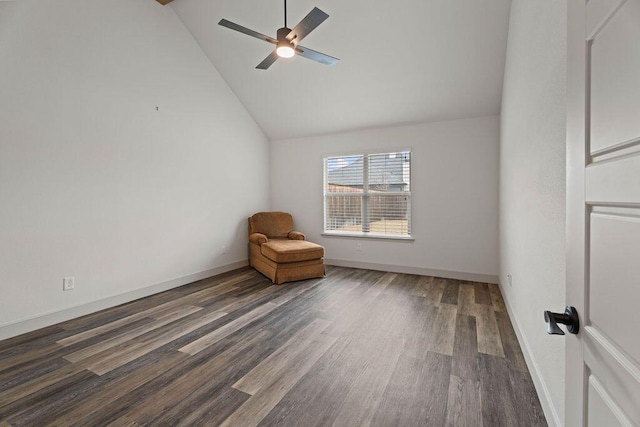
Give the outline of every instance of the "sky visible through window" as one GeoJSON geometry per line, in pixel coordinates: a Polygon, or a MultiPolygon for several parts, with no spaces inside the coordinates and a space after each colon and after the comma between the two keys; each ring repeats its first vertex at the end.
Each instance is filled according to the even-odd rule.
{"type": "Polygon", "coordinates": [[[344,157],[332,157],[327,159],[327,167],[329,171],[331,171],[345,167],[350,165],[356,162],[361,156],[346,156],[344,157]]]}

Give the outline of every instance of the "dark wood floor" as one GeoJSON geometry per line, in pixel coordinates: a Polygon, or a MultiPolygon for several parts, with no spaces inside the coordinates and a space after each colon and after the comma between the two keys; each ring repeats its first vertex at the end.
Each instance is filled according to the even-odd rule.
{"type": "Polygon", "coordinates": [[[326,425],[479,426],[546,426],[540,404],[497,286],[420,276],[329,267],[327,277],[277,286],[253,270],[243,269],[0,342],[0,426],[47,425],[214,425],[237,426],[261,425],[296,426],[326,425]]]}

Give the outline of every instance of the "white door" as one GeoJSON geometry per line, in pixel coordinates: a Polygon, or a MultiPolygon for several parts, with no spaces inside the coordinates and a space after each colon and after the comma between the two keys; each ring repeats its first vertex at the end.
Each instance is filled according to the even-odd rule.
{"type": "Polygon", "coordinates": [[[576,307],[581,318],[581,329],[578,335],[566,335],[566,426],[612,426],[623,425],[640,426],[640,0],[567,0],[568,9],[567,164],[567,251],[567,303],[576,307]]]}

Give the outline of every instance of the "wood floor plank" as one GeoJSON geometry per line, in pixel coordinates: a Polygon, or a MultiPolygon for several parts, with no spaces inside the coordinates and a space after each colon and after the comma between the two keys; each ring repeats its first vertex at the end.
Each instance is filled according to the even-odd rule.
{"type": "Polygon", "coordinates": [[[443,293],[441,299],[441,303],[448,304],[456,305],[458,300],[459,288],[459,281],[452,279],[445,279],[439,278],[438,281],[444,282],[444,288],[443,293]]]}
{"type": "MultiPolygon", "coordinates": [[[[89,361],[83,361],[82,364],[87,369],[99,375],[104,375],[104,374],[167,344],[211,322],[227,315],[227,313],[214,311],[215,312],[206,313],[199,317],[184,323],[179,327],[155,337],[151,340],[141,340],[128,346],[123,351],[103,357],[96,358],[89,358],[89,361]]],[[[99,356],[103,353],[101,353],[95,356],[99,356]]]]}
{"type": "Polygon", "coordinates": [[[403,353],[406,356],[424,360],[430,348],[433,334],[433,325],[437,317],[439,308],[434,305],[423,305],[422,310],[416,310],[416,315],[407,326],[411,333],[407,334],[406,337],[403,353]]]}
{"type": "MultiPolygon", "coordinates": [[[[305,315],[309,315],[315,318],[321,318],[327,320],[333,320],[334,314],[331,312],[317,310],[317,307],[321,306],[327,299],[331,299],[334,295],[340,291],[340,287],[335,285],[332,280],[325,279],[321,286],[315,286],[294,299],[292,302],[288,302],[279,307],[273,313],[269,315],[269,319],[286,324],[298,314],[305,315]]],[[[340,301],[346,298],[350,298],[349,294],[344,294],[340,301]]]]}
{"type": "Polygon", "coordinates": [[[348,293],[337,291],[328,295],[320,302],[315,306],[316,310],[325,314],[329,317],[339,312],[341,307],[340,303],[349,297],[348,293]]]}
{"type": "Polygon", "coordinates": [[[30,393],[24,393],[24,388],[19,399],[13,398],[3,400],[0,404],[0,419],[6,419],[11,425],[29,425],[28,419],[24,422],[21,421],[21,414],[38,406],[41,402],[49,400],[62,400],[68,397],[68,390],[78,384],[95,379],[95,375],[85,370],[79,370],[56,380],[58,381],[48,382],[32,389],[30,393]]]}
{"type": "Polygon", "coordinates": [[[519,425],[525,425],[533,427],[546,427],[547,423],[543,412],[532,380],[529,372],[523,372],[510,370],[510,375],[511,385],[513,392],[513,399],[516,412],[519,419],[519,425]]]}
{"type": "Polygon", "coordinates": [[[265,382],[260,390],[253,395],[221,424],[221,427],[228,427],[240,425],[245,426],[256,426],[271,411],[282,398],[307,372],[316,362],[335,342],[337,338],[318,333],[303,350],[291,358],[290,363],[281,371],[282,375],[272,377],[270,381],[265,382]]]}
{"type": "Polygon", "coordinates": [[[162,327],[189,315],[201,310],[203,308],[189,305],[185,307],[173,309],[171,313],[167,313],[160,316],[158,321],[136,328],[130,331],[87,347],[64,356],[65,359],[71,362],[78,362],[86,359],[89,357],[97,354],[129,341],[135,338],[162,327]]]}
{"type": "Polygon", "coordinates": [[[200,406],[179,417],[175,422],[169,423],[165,425],[172,425],[188,427],[195,426],[218,426],[241,406],[251,396],[234,388],[226,387],[220,392],[213,395],[209,398],[200,406]]]}
{"type": "Polygon", "coordinates": [[[0,341],[0,360],[20,354],[23,354],[33,350],[53,343],[57,340],[68,334],[66,330],[56,325],[54,326],[45,328],[4,340],[0,341]]]}
{"type": "Polygon", "coordinates": [[[437,316],[432,328],[430,350],[432,352],[450,356],[453,354],[454,341],[456,324],[457,306],[449,304],[443,303],[439,306],[437,316]]]}
{"type": "Polygon", "coordinates": [[[329,321],[317,319],[291,337],[287,342],[234,384],[233,387],[250,395],[254,395],[261,389],[267,385],[273,383],[275,377],[277,377],[284,368],[291,363],[291,359],[295,358],[298,354],[306,348],[313,340],[319,334],[328,326],[329,321]]]}
{"type": "Polygon", "coordinates": [[[345,334],[351,334],[361,336],[371,335],[373,340],[377,335],[385,338],[392,337],[402,338],[405,341],[415,336],[419,332],[415,329],[417,325],[411,322],[426,311],[424,306],[415,300],[420,297],[411,296],[410,293],[394,295],[385,293],[378,296],[368,303],[366,309],[361,310],[362,315],[353,322],[350,327],[345,329],[345,334]],[[379,313],[385,313],[385,316],[380,316],[379,313]]]}
{"type": "Polygon", "coordinates": [[[496,284],[489,284],[489,290],[493,308],[497,312],[503,312],[501,311],[507,312],[506,308],[499,286],[496,284]]]}
{"type": "MultiPolygon", "coordinates": [[[[19,413],[12,415],[10,422],[17,426],[23,425],[28,426],[37,425],[55,418],[61,416],[68,411],[73,409],[85,397],[95,393],[106,385],[111,384],[114,379],[120,379],[119,373],[110,377],[102,377],[94,375],[89,375],[89,372],[84,371],[77,376],[83,375],[78,381],[65,385],[64,388],[58,389],[52,394],[48,394],[46,389],[39,393],[39,399],[33,401],[26,409],[19,413]]],[[[150,358],[145,361],[139,361],[133,366],[136,368],[141,366],[152,365],[155,358],[150,358]]],[[[122,370],[120,373],[125,375],[134,371],[135,370],[122,370]]],[[[159,358],[166,361],[166,358],[159,358]]],[[[95,409],[95,405],[91,406],[95,409]]]]}
{"type": "Polygon", "coordinates": [[[132,392],[142,385],[159,376],[189,356],[179,352],[171,352],[164,357],[148,364],[142,368],[125,377],[120,378],[89,395],[83,396],[58,417],[48,419],[47,424],[52,426],[71,425],[88,416],[92,413],[106,406],[111,402],[120,398],[132,392]]]}
{"type": "Polygon", "coordinates": [[[458,298],[457,302],[458,310],[458,314],[470,316],[475,316],[476,314],[475,309],[476,305],[476,301],[474,285],[468,284],[459,284],[458,298]]]}
{"type": "Polygon", "coordinates": [[[284,288],[285,290],[278,295],[278,297],[270,301],[270,302],[279,306],[284,304],[296,298],[301,296],[307,292],[315,288],[320,284],[326,281],[326,278],[318,278],[320,279],[315,279],[299,282],[290,285],[284,288]]]}
{"type": "Polygon", "coordinates": [[[93,313],[74,319],[59,324],[58,326],[71,334],[78,333],[108,323],[112,322],[130,315],[144,310],[150,307],[159,305],[158,299],[163,298],[165,302],[173,298],[159,294],[111,308],[93,313]]]}
{"type": "Polygon", "coordinates": [[[340,293],[344,295],[347,295],[360,286],[367,281],[361,279],[360,276],[355,274],[356,273],[351,273],[351,275],[346,277],[342,280],[336,281],[335,286],[340,293]]]}
{"type": "Polygon", "coordinates": [[[415,296],[426,297],[434,279],[432,276],[422,276],[414,286],[410,293],[415,296]]]}
{"type": "Polygon", "coordinates": [[[368,286],[363,286],[364,291],[362,295],[354,294],[349,294],[340,304],[331,324],[325,333],[337,337],[343,334],[348,330],[361,318],[366,315],[367,311],[365,308],[369,306],[376,298],[380,296],[389,285],[398,276],[393,273],[386,273],[372,284],[368,286]]]}
{"type": "Polygon", "coordinates": [[[157,322],[150,323],[150,326],[160,324],[169,319],[175,320],[181,318],[180,316],[184,314],[185,316],[191,314],[195,312],[203,309],[204,308],[196,305],[186,304],[182,306],[170,307],[165,309],[151,314],[149,317],[157,322]]]}
{"type": "Polygon", "coordinates": [[[399,303],[402,300],[408,300],[415,296],[412,291],[420,280],[420,276],[405,274],[398,274],[385,288],[382,293],[396,297],[399,303]]]}
{"type": "Polygon", "coordinates": [[[444,291],[446,286],[446,280],[442,279],[431,278],[428,286],[426,292],[424,304],[427,305],[432,305],[439,306],[442,300],[444,291]]]}
{"type": "MultiPolygon", "coordinates": [[[[240,288],[243,289],[250,287],[254,284],[256,279],[259,279],[262,283],[271,285],[273,283],[263,275],[257,271],[247,266],[244,276],[241,280],[235,280],[236,285],[240,288]]],[[[233,275],[226,279],[228,281],[233,280],[238,278],[233,275]]]]}
{"type": "Polygon", "coordinates": [[[211,288],[206,288],[194,293],[185,294],[183,298],[185,298],[184,301],[201,306],[205,306],[207,302],[224,295],[230,294],[240,289],[240,280],[230,280],[211,288]]]}
{"type": "Polygon", "coordinates": [[[45,363],[35,364],[28,364],[21,369],[13,370],[10,371],[0,377],[0,392],[8,389],[13,388],[30,381],[35,380],[49,373],[65,366],[70,365],[68,361],[62,358],[54,358],[45,363]]]}
{"type": "Polygon", "coordinates": [[[46,346],[40,349],[36,346],[24,354],[17,354],[14,358],[5,359],[4,362],[12,366],[0,372],[0,384],[7,378],[19,373],[27,374],[31,368],[36,369],[41,366],[50,364],[52,360],[61,359],[66,355],[84,347],[93,345],[101,341],[147,324],[153,321],[151,318],[143,318],[135,321],[130,324],[126,324],[103,335],[96,336],[67,347],[56,344],[52,347],[46,346]]]}
{"type": "Polygon", "coordinates": [[[26,353],[22,354],[17,354],[11,357],[0,360],[0,372],[3,372],[18,365],[49,355],[58,351],[63,347],[59,344],[53,343],[40,348],[36,348],[26,353]]]}
{"type": "MultiPolygon", "coordinates": [[[[230,386],[244,376],[258,364],[278,350],[300,330],[305,328],[313,320],[301,312],[289,321],[283,319],[283,325],[277,320],[268,323],[275,325],[276,331],[267,336],[263,325],[254,325],[244,330],[242,334],[233,337],[232,342],[221,352],[215,352],[215,347],[202,352],[189,360],[197,360],[193,366],[199,369],[200,364],[215,360],[212,364],[203,367],[204,381],[199,383],[189,382],[190,392],[176,403],[171,401],[164,405],[166,409],[152,419],[150,423],[156,425],[175,425],[182,422],[185,418],[197,420],[203,417],[218,405],[225,404],[237,408],[251,396],[243,392],[229,393],[230,386]],[[174,405],[170,410],[166,405],[174,405]],[[197,363],[198,358],[201,362],[197,363]]],[[[217,425],[233,412],[226,406],[217,410],[212,417],[202,419],[202,423],[194,420],[195,425],[210,424],[217,425]]]]}
{"type": "Polygon", "coordinates": [[[528,372],[527,365],[520,347],[514,330],[506,312],[496,312],[495,315],[497,320],[498,328],[506,359],[510,369],[526,373],[528,372]]]}
{"type": "Polygon", "coordinates": [[[180,351],[189,354],[194,355],[205,349],[207,347],[225,338],[251,323],[263,317],[279,306],[273,302],[269,302],[260,306],[216,330],[181,348],[180,351]]]}
{"type": "Polygon", "coordinates": [[[374,282],[371,286],[367,287],[365,292],[365,296],[377,297],[379,295],[399,276],[395,273],[385,273],[380,279],[374,282]]]}
{"type": "Polygon", "coordinates": [[[446,415],[447,399],[447,394],[442,392],[447,390],[449,385],[451,357],[430,352],[425,360],[416,359],[405,356],[400,356],[396,368],[383,396],[382,401],[371,422],[371,426],[387,426],[391,425],[408,426],[416,426],[420,425],[437,426],[444,425],[446,415]]]}
{"type": "Polygon", "coordinates": [[[519,417],[514,400],[515,399],[511,383],[510,373],[505,359],[500,357],[484,354],[479,354],[479,365],[481,394],[482,416],[484,426],[514,426],[519,425],[519,417]]]}
{"type": "Polygon", "coordinates": [[[187,305],[186,302],[191,300],[186,299],[188,297],[183,297],[184,299],[180,299],[167,302],[159,306],[151,308],[141,312],[133,314],[128,316],[92,329],[76,334],[60,340],[57,343],[66,347],[79,342],[105,333],[131,323],[136,320],[146,317],[149,317],[159,312],[163,312],[168,309],[173,309],[182,305],[187,305]]]}
{"type": "Polygon", "coordinates": [[[376,343],[366,338],[362,338],[351,335],[346,335],[337,339],[336,343],[327,351],[310,371],[280,401],[262,421],[260,425],[269,426],[292,425],[329,425],[333,423],[355,378],[360,375],[375,351],[376,343]]]}
{"type": "Polygon", "coordinates": [[[476,322],[474,317],[462,315],[457,315],[456,322],[451,374],[462,379],[478,379],[478,350],[477,339],[476,322]]]}
{"type": "Polygon", "coordinates": [[[244,307],[266,296],[269,296],[277,291],[282,289],[282,287],[278,285],[273,285],[268,287],[261,290],[250,293],[242,297],[238,297],[237,300],[233,301],[226,305],[222,306],[219,310],[224,312],[231,313],[244,307]]]}
{"type": "Polygon", "coordinates": [[[191,296],[194,302],[196,302],[201,299],[213,296],[218,296],[241,287],[243,282],[250,280],[256,277],[253,271],[244,271],[215,280],[207,279],[200,282],[200,287],[197,282],[195,286],[183,287],[184,292],[183,296],[191,296]]]}
{"type": "Polygon", "coordinates": [[[505,355],[495,314],[491,306],[479,305],[475,305],[476,315],[476,322],[478,342],[478,352],[501,357],[505,358],[505,355]]]}
{"type": "Polygon", "coordinates": [[[66,365],[59,369],[49,372],[46,374],[13,388],[8,389],[0,393],[0,408],[1,408],[26,397],[54,384],[58,383],[66,378],[71,377],[85,370],[83,367],[72,364],[70,365],[66,365]]]}
{"type": "Polygon", "coordinates": [[[398,360],[393,374],[387,386],[383,395],[381,404],[374,415],[373,422],[374,425],[419,425],[422,418],[423,399],[414,399],[420,389],[420,380],[419,375],[422,371],[424,363],[423,360],[411,357],[405,355],[401,355],[398,360]]]}
{"type": "Polygon", "coordinates": [[[484,283],[474,282],[475,298],[475,303],[485,305],[492,305],[492,301],[489,289],[489,283],[484,283]]]}
{"type": "MultiPolygon", "coordinates": [[[[180,400],[176,396],[184,397],[203,388],[207,389],[208,384],[215,380],[215,374],[229,368],[232,363],[244,358],[244,360],[251,359],[253,354],[261,355],[262,351],[254,346],[256,342],[271,335],[265,331],[258,331],[251,337],[213,358],[203,358],[199,364],[193,364],[193,368],[184,372],[178,371],[177,376],[169,372],[165,381],[161,377],[147,385],[145,391],[139,394],[139,398],[149,403],[136,405],[114,421],[114,425],[137,425],[152,424],[156,417],[163,416],[160,412],[168,410],[181,404],[180,400]]],[[[127,404],[126,398],[123,403],[127,404]]]]}
{"type": "Polygon", "coordinates": [[[400,338],[394,339],[380,337],[379,351],[371,358],[361,374],[352,383],[349,392],[345,397],[333,424],[335,426],[369,425],[382,400],[386,388],[394,372],[403,348],[404,340],[400,338]]]}
{"type": "Polygon", "coordinates": [[[480,382],[475,379],[465,379],[452,375],[450,381],[448,392],[446,426],[457,427],[482,427],[483,423],[481,401],[481,393],[480,382]]]}

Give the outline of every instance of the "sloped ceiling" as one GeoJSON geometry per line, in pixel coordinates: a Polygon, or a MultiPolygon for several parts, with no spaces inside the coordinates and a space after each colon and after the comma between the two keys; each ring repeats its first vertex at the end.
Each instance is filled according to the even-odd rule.
{"type": "Polygon", "coordinates": [[[272,51],[272,45],[217,25],[219,19],[224,18],[272,37],[283,23],[283,0],[174,0],[170,5],[191,33],[270,140],[277,140],[360,129],[492,115],[499,114],[508,27],[510,0],[406,0],[392,1],[370,0],[288,0],[288,26],[292,29],[315,5],[331,16],[303,41],[302,45],[342,59],[335,67],[328,67],[300,57],[278,60],[268,71],[258,70],[254,67],[272,51]]]}

